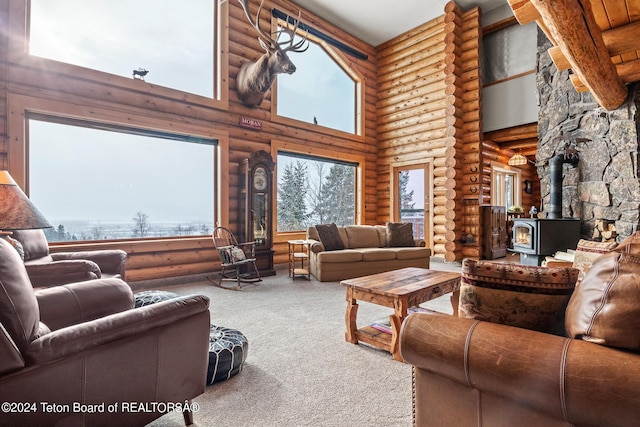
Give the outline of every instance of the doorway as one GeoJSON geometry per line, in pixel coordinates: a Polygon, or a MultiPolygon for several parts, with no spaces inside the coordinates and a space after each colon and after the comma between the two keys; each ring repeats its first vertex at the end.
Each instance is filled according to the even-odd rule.
{"type": "Polygon", "coordinates": [[[392,216],[391,220],[395,222],[409,222],[413,224],[414,239],[424,239],[427,243],[427,247],[431,247],[433,242],[432,233],[431,194],[430,187],[432,168],[431,163],[425,163],[421,164],[407,165],[393,167],[392,182],[393,186],[392,207],[392,216]]]}

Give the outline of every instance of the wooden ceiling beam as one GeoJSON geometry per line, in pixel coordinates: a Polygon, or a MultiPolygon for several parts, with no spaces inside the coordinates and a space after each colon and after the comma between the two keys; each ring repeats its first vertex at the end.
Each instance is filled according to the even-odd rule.
{"type": "Polygon", "coordinates": [[[631,23],[602,32],[603,41],[608,51],[610,56],[616,56],[627,52],[640,50],[640,38],[637,37],[640,33],[640,21],[636,21],[631,23]]]}
{"type": "Polygon", "coordinates": [[[625,100],[627,96],[627,88],[618,74],[603,40],[602,32],[596,22],[592,12],[590,0],[509,0],[510,5],[518,21],[522,24],[535,20],[554,44],[559,47],[580,83],[591,92],[601,106],[609,110],[619,107],[625,100]],[[530,8],[532,4],[536,12],[530,8]]]}

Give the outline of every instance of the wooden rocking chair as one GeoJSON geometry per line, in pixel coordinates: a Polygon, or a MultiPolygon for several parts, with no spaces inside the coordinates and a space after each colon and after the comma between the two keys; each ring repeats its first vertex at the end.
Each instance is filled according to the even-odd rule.
{"type": "Polygon", "coordinates": [[[260,275],[255,263],[256,260],[254,250],[255,246],[255,242],[238,243],[236,239],[230,230],[224,227],[219,226],[214,229],[213,234],[213,243],[218,252],[221,262],[222,269],[220,278],[216,284],[211,278],[207,278],[216,286],[228,289],[233,289],[237,290],[241,289],[241,283],[253,283],[261,281],[260,275]],[[222,286],[222,281],[228,281],[237,282],[235,287],[222,286]],[[254,271],[250,271],[252,266],[254,271]]]}

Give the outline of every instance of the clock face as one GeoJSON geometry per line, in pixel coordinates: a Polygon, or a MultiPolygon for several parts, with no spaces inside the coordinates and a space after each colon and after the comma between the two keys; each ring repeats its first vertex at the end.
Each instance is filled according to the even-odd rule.
{"type": "Polygon", "coordinates": [[[257,167],[254,172],[253,179],[253,184],[255,189],[259,191],[263,191],[267,188],[267,184],[268,180],[267,177],[267,173],[264,167],[257,167]]]}

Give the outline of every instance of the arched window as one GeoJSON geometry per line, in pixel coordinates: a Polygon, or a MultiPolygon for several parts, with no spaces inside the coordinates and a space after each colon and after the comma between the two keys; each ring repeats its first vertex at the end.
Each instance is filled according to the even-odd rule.
{"type": "Polygon", "coordinates": [[[347,69],[338,55],[329,47],[323,43],[312,40],[309,36],[309,49],[303,53],[295,53],[289,56],[296,66],[296,72],[290,75],[279,75],[277,81],[276,111],[277,115],[354,134],[360,133],[357,122],[359,103],[357,99],[359,80],[353,71],[347,69]]]}

